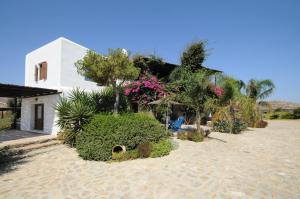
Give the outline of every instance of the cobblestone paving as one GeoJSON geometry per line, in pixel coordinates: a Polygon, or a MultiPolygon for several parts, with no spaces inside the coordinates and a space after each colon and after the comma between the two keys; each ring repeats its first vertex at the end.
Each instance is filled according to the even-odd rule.
{"type": "Polygon", "coordinates": [[[239,135],[233,135],[217,133],[211,133],[212,138],[201,143],[195,143],[187,141],[178,141],[179,147],[168,156],[161,158],[136,160],[119,163],[107,163],[81,160],[74,150],[61,145],[38,150],[32,153],[30,157],[24,159],[8,172],[0,174],[0,198],[6,199],[47,198],[52,199],[67,198],[71,199],[100,198],[122,198],[126,199],[135,198],[164,198],[169,199],[178,198],[182,199],[197,198],[278,198],[287,199],[300,198],[300,121],[272,121],[269,127],[265,129],[252,129],[239,135]]]}

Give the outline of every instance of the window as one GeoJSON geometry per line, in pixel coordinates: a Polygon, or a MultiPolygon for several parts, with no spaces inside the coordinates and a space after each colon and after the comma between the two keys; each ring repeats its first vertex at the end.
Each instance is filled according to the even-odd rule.
{"type": "Polygon", "coordinates": [[[46,80],[47,78],[47,62],[42,62],[36,66],[35,67],[35,81],[42,80],[46,80]]]}

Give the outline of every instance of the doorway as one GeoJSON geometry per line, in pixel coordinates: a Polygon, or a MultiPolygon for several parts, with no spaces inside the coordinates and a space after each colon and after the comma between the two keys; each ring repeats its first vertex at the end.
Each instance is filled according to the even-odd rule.
{"type": "Polygon", "coordinates": [[[35,104],[35,124],[34,126],[36,130],[43,130],[44,126],[44,104],[35,104]]]}

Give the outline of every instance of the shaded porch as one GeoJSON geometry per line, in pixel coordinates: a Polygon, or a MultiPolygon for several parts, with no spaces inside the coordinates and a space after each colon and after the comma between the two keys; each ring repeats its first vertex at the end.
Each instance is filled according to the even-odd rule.
{"type": "Polygon", "coordinates": [[[57,90],[45,88],[33,87],[24,86],[9,84],[4,84],[0,83],[0,97],[13,98],[14,100],[13,107],[10,107],[0,108],[1,116],[2,119],[3,117],[3,112],[7,111],[11,111],[14,116],[13,124],[12,124],[11,128],[16,129],[17,127],[17,123],[18,117],[17,119],[16,115],[20,115],[21,111],[21,107],[19,106],[18,105],[18,98],[21,105],[22,101],[23,98],[37,97],[42,96],[51,95],[59,93],[57,90]]]}

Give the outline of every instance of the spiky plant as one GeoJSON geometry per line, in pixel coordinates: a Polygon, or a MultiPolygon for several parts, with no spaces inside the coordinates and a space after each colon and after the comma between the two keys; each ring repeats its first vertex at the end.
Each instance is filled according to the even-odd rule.
{"type": "Polygon", "coordinates": [[[96,111],[96,104],[92,97],[92,95],[78,89],[76,89],[71,91],[68,97],[61,97],[56,107],[55,107],[58,113],[58,119],[57,123],[60,128],[69,130],[73,132],[77,132],[81,131],[84,125],[85,124],[89,121],[96,111]]]}

